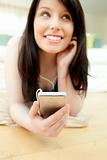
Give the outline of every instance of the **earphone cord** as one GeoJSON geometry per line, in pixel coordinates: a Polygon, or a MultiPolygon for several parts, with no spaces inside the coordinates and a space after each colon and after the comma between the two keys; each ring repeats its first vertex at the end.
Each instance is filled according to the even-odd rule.
{"type": "Polygon", "coordinates": [[[56,76],[55,79],[52,81],[48,79],[41,75],[40,74],[40,78],[42,78],[44,80],[48,81],[52,86],[52,88],[54,88],[56,79],[58,78],[56,76]]]}

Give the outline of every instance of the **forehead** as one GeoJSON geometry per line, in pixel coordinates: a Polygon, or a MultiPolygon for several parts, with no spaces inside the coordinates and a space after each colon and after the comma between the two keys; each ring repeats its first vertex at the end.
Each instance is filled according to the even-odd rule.
{"type": "Polygon", "coordinates": [[[51,9],[58,10],[56,9],[60,10],[63,9],[61,10],[66,10],[67,12],[67,9],[61,1],[62,0],[40,0],[39,4],[38,5],[38,9],[43,7],[47,7],[51,9]]]}

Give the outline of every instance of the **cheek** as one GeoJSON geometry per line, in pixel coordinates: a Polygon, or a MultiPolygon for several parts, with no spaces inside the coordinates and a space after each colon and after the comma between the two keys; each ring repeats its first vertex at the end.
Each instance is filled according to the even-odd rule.
{"type": "Polygon", "coordinates": [[[68,26],[66,26],[67,35],[69,39],[71,39],[73,34],[74,28],[74,26],[72,25],[68,26]]]}
{"type": "Polygon", "coordinates": [[[39,36],[39,35],[42,31],[42,27],[41,29],[40,24],[36,23],[34,25],[34,32],[35,38],[39,36]]]}
{"type": "Polygon", "coordinates": [[[38,37],[42,35],[43,37],[43,33],[45,29],[45,28],[43,27],[47,25],[45,24],[39,20],[37,19],[35,19],[34,24],[34,33],[36,37],[38,37]]]}

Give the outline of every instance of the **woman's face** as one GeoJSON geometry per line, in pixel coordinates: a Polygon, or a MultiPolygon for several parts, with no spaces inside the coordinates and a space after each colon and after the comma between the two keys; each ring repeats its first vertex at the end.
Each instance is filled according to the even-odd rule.
{"type": "Polygon", "coordinates": [[[43,51],[49,53],[57,53],[62,51],[67,48],[71,40],[73,34],[74,26],[71,15],[70,14],[63,4],[57,0],[40,0],[38,7],[36,11],[34,22],[34,32],[35,40],[39,48],[43,51]]]}

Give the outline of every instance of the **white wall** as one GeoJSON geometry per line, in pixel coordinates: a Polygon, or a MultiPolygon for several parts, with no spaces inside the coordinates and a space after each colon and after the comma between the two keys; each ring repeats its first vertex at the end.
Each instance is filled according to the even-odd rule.
{"type": "Polygon", "coordinates": [[[4,33],[6,34],[13,35],[13,36],[21,33],[22,32],[26,22],[27,12],[29,12],[25,9],[20,8],[4,7],[0,6],[0,34],[4,34],[4,33]]]}
{"type": "Polygon", "coordinates": [[[107,44],[107,17],[103,16],[88,14],[84,15],[86,16],[86,24],[87,32],[90,33],[97,35],[96,36],[96,37],[101,38],[104,44],[107,44]]]}
{"type": "MultiPolygon", "coordinates": [[[[105,34],[106,38],[106,43],[107,41],[107,16],[106,19],[106,30],[105,34]]],[[[106,44],[107,46],[107,43],[106,44]]]]}
{"type": "MultiPolygon", "coordinates": [[[[12,35],[15,35],[20,33],[24,27],[24,26],[26,22],[26,17],[28,13],[28,8],[26,9],[27,8],[14,7],[14,8],[10,6],[4,7],[0,5],[0,33],[8,33],[12,35]]],[[[89,14],[85,14],[86,18],[86,24],[87,32],[94,34],[93,33],[97,36],[97,37],[102,39],[105,45],[106,43],[107,45],[107,15],[106,17],[102,16],[89,14]]]]}

